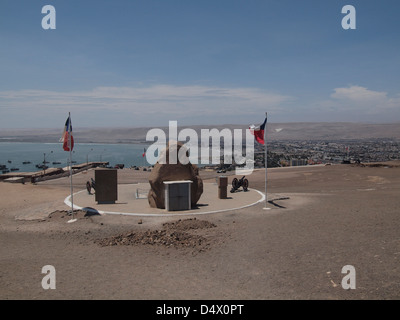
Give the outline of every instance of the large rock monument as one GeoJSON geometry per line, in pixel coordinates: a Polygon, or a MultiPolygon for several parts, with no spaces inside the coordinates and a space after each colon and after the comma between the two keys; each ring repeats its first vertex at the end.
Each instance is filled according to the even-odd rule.
{"type": "Polygon", "coordinates": [[[154,166],[149,177],[149,181],[151,188],[148,194],[148,201],[151,207],[165,209],[165,200],[164,181],[170,181],[191,180],[191,203],[192,207],[196,205],[203,192],[203,182],[199,175],[199,171],[197,166],[191,163],[183,164],[179,161],[179,157],[177,156],[177,161],[170,163],[170,153],[173,152],[178,155],[181,148],[185,148],[181,142],[175,142],[170,142],[167,148],[161,152],[158,162],[154,166]],[[166,159],[164,164],[160,159],[166,159]]]}

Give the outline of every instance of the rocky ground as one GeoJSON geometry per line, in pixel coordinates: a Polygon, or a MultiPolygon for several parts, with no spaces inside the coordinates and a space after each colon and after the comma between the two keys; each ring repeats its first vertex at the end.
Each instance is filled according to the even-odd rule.
{"type": "Polygon", "coordinates": [[[127,245],[158,245],[166,247],[185,248],[191,248],[200,252],[206,250],[210,244],[208,239],[201,235],[193,234],[193,230],[217,227],[216,225],[207,221],[190,218],[173,222],[164,223],[161,230],[149,230],[137,232],[133,231],[129,232],[125,232],[117,235],[96,240],[95,242],[102,246],[127,245]]]}

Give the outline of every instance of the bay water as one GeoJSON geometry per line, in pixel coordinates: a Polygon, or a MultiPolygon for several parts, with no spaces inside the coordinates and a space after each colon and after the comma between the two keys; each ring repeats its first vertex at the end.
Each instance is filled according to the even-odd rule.
{"type": "MultiPolygon", "coordinates": [[[[69,161],[69,152],[63,150],[62,143],[35,143],[13,142],[0,142],[0,165],[5,165],[9,170],[16,169],[15,172],[33,172],[42,170],[35,165],[42,165],[45,160],[48,168],[63,168],[67,166],[69,161]]],[[[113,167],[117,164],[124,164],[125,167],[138,166],[150,166],[143,155],[144,149],[149,146],[142,144],[100,144],[90,143],[84,144],[80,143],[76,143],[72,152],[72,159],[73,163],[80,164],[88,162],[109,162],[109,165],[113,167]]]]}

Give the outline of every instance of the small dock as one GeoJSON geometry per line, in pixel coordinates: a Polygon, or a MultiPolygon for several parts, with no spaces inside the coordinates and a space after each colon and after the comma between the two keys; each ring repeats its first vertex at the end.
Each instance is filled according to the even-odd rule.
{"type": "MultiPolygon", "coordinates": [[[[34,172],[13,172],[2,174],[0,176],[0,181],[8,182],[13,183],[21,183],[53,179],[65,176],[69,176],[70,172],[69,166],[64,168],[50,168],[34,172]]],[[[92,168],[101,167],[105,167],[109,165],[109,162],[87,162],[80,164],[72,165],[73,174],[92,168]]]]}

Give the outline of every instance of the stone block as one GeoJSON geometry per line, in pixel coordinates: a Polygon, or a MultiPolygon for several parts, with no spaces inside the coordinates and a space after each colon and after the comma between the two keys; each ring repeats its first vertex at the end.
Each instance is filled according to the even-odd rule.
{"type": "Polygon", "coordinates": [[[228,177],[224,176],[219,176],[218,179],[218,198],[221,199],[226,199],[227,197],[227,191],[228,181],[228,177]]]}
{"type": "Polygon", "coordinates": [[[191,210],[191,185],[193,182],[189,180],[184,181],[164,181],[165,195],[165,207],[167,211],[191,210]]]}
{"type": "Polygon", "coordinates": [[[95,200],[100,204],[107,204],[114,203],[118,199],[117,184],[117,169],[110,169],[102,168],[95,170],[95,200]]]}

